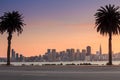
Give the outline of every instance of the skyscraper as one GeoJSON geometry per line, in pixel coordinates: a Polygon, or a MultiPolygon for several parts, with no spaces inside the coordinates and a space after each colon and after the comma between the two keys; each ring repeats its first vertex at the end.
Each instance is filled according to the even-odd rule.
{"type": "Polygon", "coordinates": [[[84,49],[82,49],[82,53],[85,54],[86,54],[86,50],[84,49]]]}
{"type": "Polygon", "coordinates": [[[56,61],[56,58],[57,54],[56,49],[52,49],[52,54],[51,52],[52,56],[52,61],[56,61]]]}
{"type": "Polygon", "coordinates": [[[23,61],[23,56],[24,55],[20,54],[20,61],[23,61]]]}
{"type": "Polygon", "coordinates": [[[80,60],[80,51],[81,50],[77,49],[75,55],[75,59],[73,60],[80,60]]]}
{"type": "Polygon", "coordinates": [[[82,49],[82,51],[80,55],[80,60],[84,61],[85,59],[86,54],[86,50],[84,49],[82,49]]]}
{"type": "Polygon", "coordinates": [[[99,52],[101,56],[102,52],[101,43],[100,45],[99,52]]]}
{"type": "Polygon", "coordinates": [[[87,53],[86,51],[86,56],[90,56],[91,54],[91,47],[89,46],[86,47],[87,53]]]}
{"type": "Polygon", "coordinates": [[[48,54],[51,53],[51,49],[47,49],[47,52],[48,54]]]}
{"type": "Polygon", "coordinates": [[[16,53],[16,61],[19,61],[19,55],[20,54],[16,53]]]}
{"type": "Polygon", "coordinates": [[[12,50],[12,54],[11,57],[13,61],[15,58],[15,52],[13,48],[12,50]]]}
{"type": "Polygon", "coordinates": [[[71,49],[66,49],[66,52],[68,61],[72,61],[73,59],[73,55],[75,51],[72,47],[71,49]]]}

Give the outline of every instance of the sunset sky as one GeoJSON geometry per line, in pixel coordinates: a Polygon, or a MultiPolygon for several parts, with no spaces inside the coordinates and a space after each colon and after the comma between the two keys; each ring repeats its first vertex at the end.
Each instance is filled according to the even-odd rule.
{"type": "MultiPolygon", "coordinates": [[[[95,25],[95,17],[94,15],[99,8],[108,4],[115,4],[116,6],[120,6],[120,0],[0,0],[0,15],[1,17],[4,13],[4,12],[16,10],[23,14],[24,18],[24,22],[26,25],[22,34],[18,36],[15,32],[12,39],[12,43],[11,47],[17,52],[22,54],[26,56],[29,56],[43,54],[47,51],[45,50],[49,48],[51,49],[54,48],[58,51],[65,50],[68,48],[80,49],[80,52],[82,49],[86,49],[86,46],[90,45],[92,49],[92,53],[97,53],[95,52],[99,50],[100,43],[101,44],[103,53],[107,53],[108,51],[108,36],[103,36],[96,32],[95,25]]],[[[9,36],[5,33],[2,35],[0,35],[0,57],[5,57],[7,53],[7,36],[9,36]]],[[[119,35],[113,37],[113,42],[112,40],[113,46],[113,52],[115,53],[120,52],[120,37],[119,35]]]]}

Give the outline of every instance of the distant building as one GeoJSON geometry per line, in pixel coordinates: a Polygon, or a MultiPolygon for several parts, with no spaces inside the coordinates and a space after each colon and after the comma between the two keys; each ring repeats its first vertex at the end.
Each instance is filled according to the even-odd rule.
{"type": "Polygon", "coordinates": [[[20,54],[16,53],[16,61],[19,61],[19,55],[20,54]]]}
{"type": "Polygon", "coordinates": [[[100,47],[99,52],[101,56],[102,53],[102,49],[100,44],[100,47]]]}
{"type": "Polygon", "coordinates": [[[74,54],[75,53],[75,49],[71,48],[71,53],[74,54]]]}
{"type": "Polygon", "coordinates": [[[80,53],[80,49],[77,49],[76,52],[79,53],[80,53]]]}
{"type": "Polygon", "coordinates": [[[84,49],[82,49],[82,53],[86,54],[86,50],[84,49]]]}
{"type": "Polygon", "coordinates": [[[91,48],[92,47],[88,46],[86,48],[86,53],[85,60],[87,61],[91,61],[91,48]]]}
{"type": "Polygon", "coordinates": [[[86,51],[86,56],[90,56],[91,54],[91,47],[89,46],[86,47],[87,53],[86,51]]]}
{"type": "Polygon", "coordinates": [[[98,51],[96,51],[96,55],[100,55],[100,52],[98,51]]]}
{"type": "Polygon", "coordinates": [[[89,55],[90,56],[85,56],[85,61],[91,61],[91,56],[89,55]]]}
{"type": "Polygon", "coordinates": [[[22,62],[24,57],[22,56],[24,55],[20,54],[20,61],[22,62]]]}
{"type": "Polygon", "coordinates": [[[86,50],[84,49],[82,49],[82,51],[80,55],[80,60],[84,61],[85,59],[86,54],[86,50]]]}
{"type": "Polygon", "coordinates": [[[51,53],[51,49],[47,49],[47,53],[51,53]]]}
{"type": "Polygon", "coordinates": [[[78,60],[76,61],[80,60],[80,51],[81,50],[77,49],[75,55],[75,59],[73,60],[78,60]]]}
{"type": "Polygon", "coordinates": [[[73,61],[74,59],[75,50],[72,48],[70,49],[66,49],[67,59],[69,61],[73,61]]]}
{"type": "Polygon", "coordinates": [[[56,49],[52,49],[52,61],[56,61],[57,55],[56,49]]]}
{"type": "Polygon", "coordinates": [[[15,52],[13,48],[11,52],[12,53],[11,57],[11,61],[15,61],[15,52]]]}

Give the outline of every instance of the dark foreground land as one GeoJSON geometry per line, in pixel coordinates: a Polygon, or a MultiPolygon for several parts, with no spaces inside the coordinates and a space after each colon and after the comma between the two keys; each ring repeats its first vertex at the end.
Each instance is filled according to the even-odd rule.
{"type": "Polygon", "coordinates": [[[10,67],[4,66],[0,66],[0,80],[120,80],[120,66],[8,66],[10,67]]]}

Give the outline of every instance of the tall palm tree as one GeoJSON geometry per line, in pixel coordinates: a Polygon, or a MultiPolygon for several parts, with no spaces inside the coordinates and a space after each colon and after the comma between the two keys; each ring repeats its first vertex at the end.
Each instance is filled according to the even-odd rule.
{"type": "Polygon", "coordinates": [[[23,29],[23,27],[25,24],[23,22],[23,18],[21,14],[20,15],[18,11],[13,11],[11,12],[5,12],[3,16],[0,17],[0,33],[3,34],[5,32],[9,33],[8,34],[8,39],[7,37],[8,42],[7,55],[7,65],[10,65],[10,57],[11,43],[12,35],[15,31],[16,33],[17,31],[18,35],[22,33],[23,29]]]}
{"type": "Polygon", "coordinates": [[[116,35],[120,34],[120,11],[117,10],[119,10],[119,6],[115,7],[115,5],[113,5],[109,4],[109,5],[104,6],[106,7],[100,7],[102,8],[98,9],[96,15],[95,13],[95,18],[96,22],[95,23],[97,28],[97,32],[98,32],[102,35],[108,35],[109,37],[109,44],[108,42],[109,46],[108,44],[109,49],[108,47],[109,51],[108,52],[109,56],[109,60],[108,65],[112,65],[112,35],[116,35]]]}

